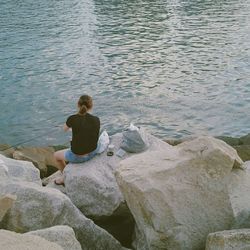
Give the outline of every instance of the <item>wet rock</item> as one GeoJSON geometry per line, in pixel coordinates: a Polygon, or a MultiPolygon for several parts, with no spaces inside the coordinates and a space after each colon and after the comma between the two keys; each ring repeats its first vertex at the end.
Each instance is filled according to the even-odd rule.
{"type": "Polygon", "coordinates": [[[227,143],[228,145],[232,146],[236,146],[241,144],[240,138],[231,137],[227,136],[218,136],[217,139],[219,139],[227,143]]]}
{"type": "Polygon", "coordinates": [[[234,147],[236,150],[238,154],[243,161],[249,161],[250,159],[250,145],[237,145],[239,146],[234,146],[234,147]]]}
{"type": "Polygon", "coordinates": [[[247,134],[247,135],[240,137],[240,144],[246,145],[250,145],[250,134],[247,134]]]}
{"type": "Polygon", "coordinates": [[[10,158],[14,157],[13,156],[13,152],[14,154],[15,149],[10,146],[11,145],[5,144],[0,144],[0,154],[10,158]]]}

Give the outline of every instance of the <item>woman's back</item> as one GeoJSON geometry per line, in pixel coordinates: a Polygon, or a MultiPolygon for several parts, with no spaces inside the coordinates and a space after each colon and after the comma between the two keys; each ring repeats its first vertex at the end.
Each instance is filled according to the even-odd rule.
{"type": "Polygon", "coordinates": [[[72,115],[67,119],[66,124],[67,126],[72,128],[72,135],[71,148],[72,152],[79,155],[83,155],[89,153],[94,150],[96,149],[99,135],[100,126],[100,122],[99,118],[91,114],[87,113],[83,115],[78,114],[72,115]]]}

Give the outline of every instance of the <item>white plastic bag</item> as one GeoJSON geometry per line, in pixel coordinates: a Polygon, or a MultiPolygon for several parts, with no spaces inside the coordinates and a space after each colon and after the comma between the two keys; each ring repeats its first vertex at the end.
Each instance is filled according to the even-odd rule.
{"type": "Polygon", "coordinates": [[[123,132],[123,140],[121,146],[121,148],[127,152],[133,153],[137,153],[145,151],[148,147],[148,140],[147,135],[143,129],[135,126],[131,123],[128,129],[123,132]]]}
{"type": "Polygon", "coordinates": [[[110,142],[109,136],[106,130],[104,130],[99,137],[98,142],[97,154],[100,154],[104,152],[107,148],[110,142]]]}

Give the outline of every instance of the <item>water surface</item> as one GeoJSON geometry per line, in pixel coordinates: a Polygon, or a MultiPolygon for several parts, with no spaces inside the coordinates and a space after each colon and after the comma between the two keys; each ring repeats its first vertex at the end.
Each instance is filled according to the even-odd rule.
{"type": "Polygon", "coordinates": [[[104,128],[111,134],[122,131],[131,121],[146,128],[150,132],[162,138],[173,137],[177,138],[200,134],[237,136],[249,133],[250,115],[250,0],[215,1],[211,0],[157,0],[153,1],[109,0],[8,0],[0,2],[0,142],[14,144],[34,138],[29,144],[54,144],[63,143],[69,139],[61,130],[60,126],[71,113],[75,111],[77,99],[83,92],[93,96],[95,104],[93,112],[100,117],[104,128]]]}

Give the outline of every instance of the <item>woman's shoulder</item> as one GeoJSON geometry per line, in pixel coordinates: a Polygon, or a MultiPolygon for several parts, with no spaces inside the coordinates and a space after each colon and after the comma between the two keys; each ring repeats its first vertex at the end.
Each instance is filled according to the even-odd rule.
{"type": "Polygon", "coordinates": [[[69,118],[66,119],[73,119],[78,117],[78,114],[73,114],[67,117],[69,118]]]}
{"type": "Polygon", "coordinates": [[[88,118],[96,121],[100,121],[99,117],[89,113],[87,113],[88,118]]]}

